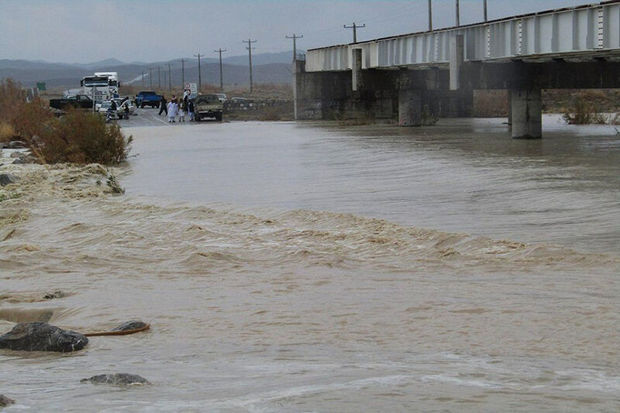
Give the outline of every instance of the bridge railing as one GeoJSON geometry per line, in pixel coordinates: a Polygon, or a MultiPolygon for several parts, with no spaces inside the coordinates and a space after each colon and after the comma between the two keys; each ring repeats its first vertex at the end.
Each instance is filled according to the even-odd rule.
{"type": "Polygon", "coordinates": [[[451,37],[463,35],[466,61],[477,61],[513,58],[525,56],[550,55],[564,53],[593,51],[620,48],[620,0],[615,0],[597,4],[512,17],[486,23],[391,37],[353,44],[328,47],[308,50],[306,58],[306,71],[342,71],[351,69],[352,49],[362,49],[362,69],[414,65],[443,64],[449,63],[451,37]]]}

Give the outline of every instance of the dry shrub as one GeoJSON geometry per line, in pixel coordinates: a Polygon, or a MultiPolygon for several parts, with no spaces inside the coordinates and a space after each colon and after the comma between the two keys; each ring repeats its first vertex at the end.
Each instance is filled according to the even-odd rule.
{"type": "Polygon", "coordinates": [[[67,162],[74,163],[98,163],[106,165],[117,164],[126,160],[132,138],[125,139],[117,124],[108,125],[103,117],[97,114],[72,109],[65,117],[58,119],[51,119],[48,123],[48,128],[40,135],[40,139],[36,146],[37,152],[49,163],[67,162]]]}
{"type": "Polygon", "coordinates": [[[0,84],[0,121],[10,124],[13,124],[15,118],[20,111],[26,100],[25,97],[26,97],[25,93],[22,89],[20,84],[10,79],[4,79],[0,84]]]}
{"type": "Polygon", "coordinates": [[[22,104],[19,111],[14,115],[13,124],[15,130],[19,136],[30,142],[34,136],[41,136],[45,130],[49,127],[50,120],[54,117],[52,112],[45,106],[41,100],[37,98],[31,102],[22,104]]]}
{"type": "Polygon", "coordinates": [[[16,134],[15,130],[12,125],[4,122],[0,121],[0,142],[7,142],[11,140],[16,134]]]}
{"type": "Polygon", "coordinates": [[[585,96],[580,94],[574,97],[570,107],[563,111],[563,119],[569,124],[579,125],[592,124],[606,124],[607,120],[605,116],[601,114],[596,103],[588,99],[589,96],[585,96]]]}

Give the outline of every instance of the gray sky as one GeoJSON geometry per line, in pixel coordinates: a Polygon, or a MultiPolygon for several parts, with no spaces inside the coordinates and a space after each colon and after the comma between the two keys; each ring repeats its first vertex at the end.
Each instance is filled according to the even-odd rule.
{"type": "MultiPolygon", "coordinates": [[[[303,34],[304,38],[298,41],[298,48],[303,49],[351,42],[351,30],[345,30],[342,25],[351,23],[366,24],[367,28],[358,30],[358,39],[363,40],[392,35],[425,30],[427,25],[427,0],[165,0],[0,0],[0,59],[46,60],[52,62],[91,62],[113,57],[127,62],[140,61],[160,61],[189,56],[199,52],[215,58],[214,48],[228,49],[226,56],[241,55],[247,53],[242,40],[250,38],[257,40],[255,53],[276,52],[292,50],[292,42],[283,37],[288,34],[303,34]]],[[[489,0],[489,19],[524,13],[596,2],[584,0],[489,0]]],[[[433,0],[435,28],[454,25],[455,0],[433,0]]],[[[467,24],[482,20],[482,0],[461,0],[461,24],[467,24]]]]}

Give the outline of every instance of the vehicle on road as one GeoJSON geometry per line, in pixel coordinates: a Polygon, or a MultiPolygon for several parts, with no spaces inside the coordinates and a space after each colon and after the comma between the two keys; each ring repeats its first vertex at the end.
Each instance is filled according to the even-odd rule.
{"type": "Polygon", "coordinates": [[[117,98],[111,99],[116,103],[118,108],[128,115],[131,115],[135,114],[137,108],[136,107],[131,100],[127,97],[123,98],[117,98]]]}
{"type": "Polygon", "coordinates": [[[162,99],[162,96],[157,94],[153,91],[141,91],[136,95],[135,102],[136,106],[142,108],[146,106],[150,106],[153,108],[158,108],[162,99]]]}
{"type": "Polygon", "coordinates": [[[223,104],[220,100],[217,94],[208,94],[204,95],[199,95],[193,99],[194,105],[195,120],[199,121],[205,118],[214,118],[218,121],[222,121],[223,108],[223,104]]]}
{"type": "Polygon", "coordinates": [[[112,98],[118,96],[118,86],[119,84],[116,72],[100,72],[93,75],[82,78],[80,84],[82,88],[82,94],[87,95],[97,102],[111,99],[112,98]]]}
{"type": "Polygon", "coordinates": [[[112,100],[108,100],[101,103],[101,104],[96,111],[100,113],[105,114],[106,120],[127,119],[129,118],[129,114],[125,112],[123,108],[117,104],[116,109],[112,109],[112,100]]]}
{"type": "Polygon", "coordinates": [[[74,108],[93,109],[93,100],[89,96],[83,95],[76,95],[62,98],[54,99],[50,99],[49,106],[53,108],[63,110],[71,107],[74,108]]]}

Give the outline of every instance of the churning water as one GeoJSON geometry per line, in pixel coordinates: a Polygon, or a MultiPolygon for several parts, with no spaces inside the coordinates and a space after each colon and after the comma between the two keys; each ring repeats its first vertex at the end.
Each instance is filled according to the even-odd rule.
{"type": "Polygon", "coordinates": [[[71,356],[0,351],[0,392],[18,400],[10,410],[177,411],[609,411],[620,409],[620,270],[620,141],[609,127],[566,127],[547,117],[545,138],[540,141],[512,141],[499,120],[445,121],[433,128],[403,129],[391,126],[340,127],[334,124],[240,123],[134,127],[125,130],[135,136],[134,157],[119,175],[127,196],[102,195],[97,168],[26,167],[19,171],[24,196],[1,203],[0,238],[0,331],[8,330],[14,321],[44,318],[59,326],[85,331],[105,328],[133,317],[152,322],[152,332],[135,336],[92,338],[87,350],[71,356]],[[122,389],[80,384],[80,378],[115,372],[138,373],[153,382],[152,386],[122,389]],[[45,292],[59,289],[70,294],[53,302],[40,300],[45,292]]]}

